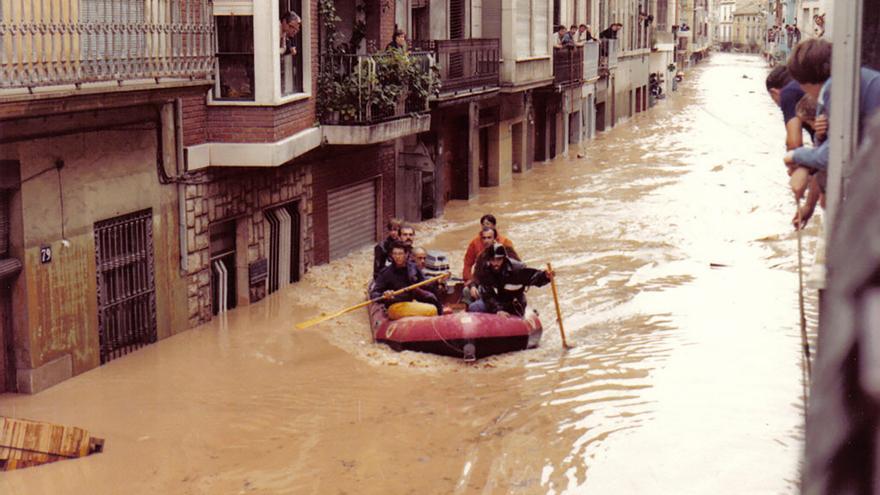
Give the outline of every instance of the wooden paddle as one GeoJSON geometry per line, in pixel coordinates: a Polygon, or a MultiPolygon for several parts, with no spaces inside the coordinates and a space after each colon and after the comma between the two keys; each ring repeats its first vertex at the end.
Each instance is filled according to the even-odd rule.
{"type": "MultiPolygon", "coordinates": [[[[303,329],[314,325],[337,317],[368,305],[382,300],[383,296],[378,297],[341,310],[331,314],[323,313],[319,316],[303,322],[296,324],[296,329],[303,329]]],[[[402,294],[409,291],[440,280],[449,277],[450,273],[444,273],[404,288],[397,290],[392,293],[392,297],[402,294]]]]}
{"type": "Polygon", "coordinates": [[[557,289],[555,279],[555,275],[549,262],[547,265],[547,270],[550,275],[551,286],[557,315],[557,320],[559,327],[563,346],[566,350],[572,347],[567,344],[563,325],[563,321],[559,302],[557,289]]]}

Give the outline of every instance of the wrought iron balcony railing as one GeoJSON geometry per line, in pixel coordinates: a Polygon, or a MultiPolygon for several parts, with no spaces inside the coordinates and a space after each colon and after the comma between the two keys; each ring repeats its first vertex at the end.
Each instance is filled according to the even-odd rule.
{"type": "Polygon", "coordinates": [[[98,82],[169,78],[210,79],[213,72],[214,56],[214,38],[213,17],[210,2],[206,0],[43,0],[2,2],[4,8],[0,8],[0,88],[29,88],[98,82]]]}
{"type": "Polygon", "coordinates": [[[320,71],[318,103],[319,120],[322,124],[335,125],[370,125],[429,110],[428,101],[436,86],[433,56],[426,52],[404,52],[392,51],[370,55],[340,54],[322,56],[320,71]]]}
{"type": "Polygon", "coordinates": [[[455,40],[417,40],[413,42],[413,47],[419,50],[432,52],[438,67],[440,80],[440,96],[446,96],[483,89],[499,87],[500,40],[496,39],[457,39],[455,40]]]}
{"type": "Polygon", "coordinates": [[[554,84],[561,85],[573,85],[581,83],[584,71],[584,46],[567,46],[565,47],[554,47],[553,57],[554,84]]]}

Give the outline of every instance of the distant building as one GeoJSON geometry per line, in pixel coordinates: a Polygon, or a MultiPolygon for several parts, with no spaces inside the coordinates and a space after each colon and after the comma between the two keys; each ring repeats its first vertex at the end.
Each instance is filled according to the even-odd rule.
{"type": "Polygon", "coordinates": [[[766,35],[766,18],[762,10],[757,2],[739,2],[733,14],[733,44],[736,49],[752,52],[760,52],[766,35]]]}

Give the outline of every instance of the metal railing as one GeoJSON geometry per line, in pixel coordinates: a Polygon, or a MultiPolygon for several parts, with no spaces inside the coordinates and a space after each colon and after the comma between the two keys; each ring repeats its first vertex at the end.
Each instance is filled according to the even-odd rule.
{"type": "MultiPolygon", "coordinates": [[[[398,64],[391,58],[397,55],[385,52],[371,55],[337,54],[322,56],[320,85],[332,85],[334,91],[321,90],[319,96],[320,120],[322,124],[337,125],[358,125],[373,124],[406,116],[413,113],[429,111],[428,96],[422,97],[410,87],[402,86],[398,64]]],[[[405,59],[407,64],[414,64],[420,74],[432,74],[434,64],[432,54],[425,52],[408,52],[405,59]]]]}
{"type": "Polygon", "coordinates": [[[440,95],[447,95],[499,86],[500,40],[496,39],[458,39],[454,40],[417,40],[412,43],[415,49],[432,52],[438,68],[441,84],[440,95]]]}
{"type": "Polygon", "coordinates": [[[553,56],[553,64],[554,84],[561,85],[572,85],[579,84],[582,80],[584,69],[584,46],[564,46],[562,47],[554,47],[553,56]]]}
{"type": "Polygon", "coordinates": [[[588,42],[583,45],[584,59],[583,65],[584,69],[583,74],[583,80],[588,81],[599,77],[599,61],[600,43],[596,42],[588,42]]]}
{"type": "Polygon", "coordinates": [[[210,79],[213,71],[214,55],[214,36],[213,17],[210,2],[206,0],[18,0],[0,4],[0,88],[26,88],[107,81],[168,78],[210,79]]]}
{"type": "Polygon", "coordinates": [[[618,63],[619,44],[619,40],[613,39],[600,39],[600,68],[608,69],[617,67],[618,63]]]}

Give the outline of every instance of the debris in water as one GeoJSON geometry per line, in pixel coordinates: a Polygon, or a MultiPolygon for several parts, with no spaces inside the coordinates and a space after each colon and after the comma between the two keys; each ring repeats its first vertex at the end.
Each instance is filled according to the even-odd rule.
{"type": "Polygon", "coordinates": [[[89,432],[81,428],[58,425],[42,422],[4,417],[0,417],[0,470],[7,471],[85,456],[103,451],[104,439],[89,436],[89,432]]]}

